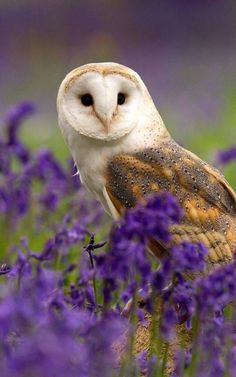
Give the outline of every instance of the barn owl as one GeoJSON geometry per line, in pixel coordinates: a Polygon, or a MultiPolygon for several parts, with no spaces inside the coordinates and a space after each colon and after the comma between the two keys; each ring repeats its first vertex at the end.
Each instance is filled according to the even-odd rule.
{"type": "MultiPolygon", "coordinates": [[[[59,125],[77,166],[82,182],[102,204],[106,211],[116,219],[120,217],[125,209],[133,207],[151,193],[167,191],[175,195],[184,210],[182,222],[171,227],[172,243],[177,243],[182,241],[203,242],[208,248],[207,261],[213,265],[231,260],[236,249],[236,195],[222,175],[214,168],[204,162],[194,154],[183,148],[172,139],[161,118],[144,83],[138,74],[129,68],[115,63],[96,63],[84,65],[71,71],[61,83],[58,94],[57,103],[59,125]]],[[[162,244],[156,240],[150,240],[150,249],[159,258],[168,251],[169,245],[162,244]]]]}

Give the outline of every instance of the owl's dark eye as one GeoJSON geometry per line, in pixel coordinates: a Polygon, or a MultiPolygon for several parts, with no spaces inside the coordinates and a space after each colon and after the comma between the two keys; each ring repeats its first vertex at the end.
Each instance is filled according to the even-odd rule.
{"type": "Polygon", "coordinates": [[[124,93],[118,93],[117,100],[117,104],[119,105],[123,105],[125,103],[126,97],[124,93]]]}
{"type": "Polygon", "coordinates": [[[84,106],[88,107],[93,105],[93,97],[89,94],[85,94],[81,96],[81,102],[84,106]]]}

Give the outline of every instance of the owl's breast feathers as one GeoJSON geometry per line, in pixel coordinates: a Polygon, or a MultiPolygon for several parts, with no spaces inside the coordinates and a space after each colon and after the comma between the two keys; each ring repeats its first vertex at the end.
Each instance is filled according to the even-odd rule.
{"type": "MultiPolygon", "coordinates": [[[[184,216],[180,224],[176,224],[171,227],[172,243],[178,243],[182,241],[202,242],[209,248],[208,257],[209,263],[215,264],[231,260],[236,249],[236,195],[221,174],[190,152],[186,151],[172,140],[155,148],[146,149],[134,154],[120,154],[115,156],[109,161],[106,172],[106,190],[110,200],[118,213],[122,214],[125,208],[134,207],[139,200],[154,192],[168,191],[176,196],[184,211],[184,216]]],[[[170,245],[161,245],[155,240],[150,240],[150,248],[158,257],[162,256],[170,245]]]]}

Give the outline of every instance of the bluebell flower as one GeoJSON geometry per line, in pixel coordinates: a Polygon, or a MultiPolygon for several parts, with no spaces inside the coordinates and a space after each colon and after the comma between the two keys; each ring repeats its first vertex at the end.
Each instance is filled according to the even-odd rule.
{"type": "Polygon", "coordinates": [[[196,297],[201,315],[204,316],[212,312],[220,310],[225,306],[232,302],[236,299],[236,263],[235,261],[218,268],[214,271],[204,278],[200,278],[196,280],[195,284],[195,290],[197,293],[196,297]]]}
{"type": "Polygon", "coordinates": [[[236,145],[234,145],[228,149],[220,151],[217,154],[217,163],[220,165],[225,165],[229,163],[234,160],[236,160],[236,145]]]}
{"type": "Polygon", "coordinates": [[[33,114],[36,110],[36,108],[34,104],[30,101],[23,101],[14,106],[11,107],[8,111],[6,115],[5,120],[7,128],[7,131],[8,145],[13,145],[18,143],[18,131],[21,124],[23,120],[24,120],[29,116],[33,114]]]}
{"type": "Polygon", "coordinates": [[[173,338],[175,325],[177,321],[176,314],[176,312],[173,306],[169,303],[164,303],[163,311],[162,313],[160,329],[162,337],[167,341],[169,341],[173,338]]]}
{"type": "Polygon", "coordinates": [[[181,279],[181,281],[177,283],[173,290],[173,301],[175,306],[177,318],[177,322],[181,324],[181,323],[185,322],[190,319],[195,312],[196,310],[196,302],[195,291],[193,285],[190,281],[186,281],[181,279]]]}
{"type": "Polygon", "coordinates": [[[11,169],[11,160],[9,150],[5,143],[1,140],[0,141],[0,174],[7,175],[8,175],[11,169]]]}
{"type": "Polygon", "coordinates": [[[171,248],[171,258],[174,265],[175,272],[197,271],[201,271],[206,267],[206,263],[204,259],[207,254],[208,250],[204,244],[200,243],[191,243],[185,241],[180,244],[176,245],[171,248]]]}

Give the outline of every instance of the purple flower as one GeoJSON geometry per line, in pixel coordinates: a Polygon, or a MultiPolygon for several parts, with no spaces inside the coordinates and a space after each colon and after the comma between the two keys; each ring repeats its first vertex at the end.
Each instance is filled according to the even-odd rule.
{"type": "Polygon", "coordinates": [[[5,176],[9,174],[10,170],[11,163],[10,158],[9,148],[6,145],[1,139],[0,142],[0,174],[6,175],[5,176]]]}
{"type": "Polygon", "coordinates": [[[196,309],[196,302],[195,291],[193,285],[188,281],[183,280],[185,279],[181,279],[176,285],[173,290],[173,301],[175,305],[176,312],[178,323],[182,323],[188,321],[186,320],[190,320],[196,309]]]}
{"type": "Polygon", "coordinates": [[[52,212],[53,212],[57,209],[58,203],[58,195],[52,187],[48,187],[39,197],[39,202],[42,203],[45,208],[46,209],[52,212]]]}
{"type": "Polygon", "coordinates": [[[14,145],[18,143],[18,131],[21,124],[24,119],[25,121],[25,119],[36,111],[35,105],[31,102],[29,101],[26,101],[19,103],[16,105],[11,107],[7,113],[6,117],[6,121],[8,138],[8,145],[14,145]]]}
{"type": "Polygon", "coordinates": [[[135,292],[137,288],[137,283],[134,281],[132,281],[122,293],[121,297],[124,301],[126,304],[130,298],[134,297],[135,292]]]}
{"type": "Polygon", "coordinates": [[[84,245],[84,250],[91,256],[93,251],[104,246],[107,242],[105,241],[101,241],[97,243],[95,243],[95,236],[92,232],[90,235],[90,238],[88,243],[85,247],[84,245]]]}
{"type": "Polygon", "coordinates": [[[29,256],[36,259],[41,262],[43,261],[52,260],[52,259],[55,254],[56,250],[55,243],[55,239],[49,239],[45,244],[42,252],[40,253],[30,252],[29,250],[29,256]]]}
{"type": "Polygon", "coordinates": [[[37,253],[29,251],[28,255],[42,262],[42,261],[53,260],[59,254],[63,254],[63,255],[67,254],[70,247],[75,244],[83,241],[87,233],[86,228],[79,223],[81,222],[76,221],[70,225],[69,222],[69,218],[66,216],[63,220],[58,229],[54,237],[47,240],[45,244],[41,253],[37,253]]]}
{"type": "Polygon", "coordinates": [[[11,225],[14,225],[19,218],[26,215],[28,210],[30,206],[31,194],[31,181],[27,175],[23,174],[12,173],[5,177],[5,182],[4,186],[0,187],[0,212],[8,212],[8,221],[12,219],[11,225]]]}
{"type": "MultiPolygon", "coordinates": [[[[31,153],[19,138],[18,133],[22,119],[33,112],[33,107],[28,103],[18,104],[8,115],[6,139],[0,138],[0,212],[2,216],[2,251],[7,250],[7,263],[1,266],[0,334],[1,348],[0,357],[1,377],[45,376],[72,377],[109,377],[123,372],[117,362],[118,355],[113,352],[114,346],[124,333],[130,330],[126,320],[120,316],[123,303],[129,300],[138,320],[144,322],[146,309],[152,314],[156,297],[163,301],[163,309],[160,324],[161,336],[164,341],[171,341],[177,323],[192,323],[194,351],[176,361],[176,376],[185,374],[184,368],[191,368],[194,362],[194,375],[207,377],[214,376],[234,375],[236,361],[235,352],[236,338],[235,311],[233,306],[236,296],[236,261],[216,269],[208,275],[204,275],[206,252],[205,246],[199,243],[193,244],[186,242],[171,247],[170,225],[181,222],[183,213],[175,198],[168,193],[150,196],[147,201],[124,213],[124,217],[112,227],[109,246],[104,251],[103,233],[97,235],[98,243],[90,229],[97,228],[102,217],[102,208],[93,201],[85,200],[85,193],[78,176],[72,177],[76,171],[71,159],[64,167],[48,149],[31,153]],[[146,252],[150,239],[159,242],[168,248],[169,252],[159,263],[146,252]],[[19,247],[11,247],[18,239],[22,231],[27,235],[19,247]],[[134,301],[140,293],[145,302],[145,311],[134,301]],[[198,278],[186,280],[191,274],[198,278]],[[12,240],[5,242],[10,233],[12,240]],[[40,250],[32,251],[31,246],[40,250]],[[16,254],[16,263],[12,262],[16,254]]],[[[129,371],[154,376],[160,361],[144,352],[138,356],[137,361],[129,359],[129,371]]],[[[236,154],[233,147],[226,157],[222,156],[222,161],[230,161],[236,154]]]]}
{"type": "Polygon", "coordinates": [[[236,349],[235,338],[234,340],[233,345],[231,349],[229,351],[227,359],[226,363],[227,361],[229,366],[230,375],[234,376],[236,369],[236,349]]]}
{"type": "Polygon", "coordinates": [[[10,204],[9,198],[7,194],[7,190],[5,188],[1,187],[0,188],[0,212],[2,213],[6,213],[8,211],[10,204]]]}
{"type": "Polygon", "coordinates": [[[107,301],[112,298],[112,290],[117,289],[125,281],[129,288],[125,290],[122,296],[126,301],[132,296],[133,292],[130,288],[136,285],[137,278],[139,281],[137,288],[147,289],[149,283],[153,280],[150,260],[147,253],[147,246],[149,238],[161,239],[167,242],[170,238],[169,226],[176,221],[181,221],[182,212],[175,199],[170,194],[165,193],[153,196],[148,199],[147,203],[143,205],[139,204],[136,208],[127,211],[121,221],[117,224],[115,224],[111,232],[110,249],[107,254],[102,253],[101,255],[95,256],[96,264],[96,276],[104,281],[104,295],[107,301]]]}
{"type": "Polygon", "coordinates": [[[236,160],[236,145],[233,145],[233,146],[226,150],[219,151],[217,154],[217,161],[219,165],[224,165],[234,160],[236,160]]]}
{"type": "Polygon", "coordinates": [[[180,349],[182,350],[178,350],[174,357],[175,359],[175,370],[171,375],[171,377],[182,377],[184,371],[189,365],[191,361],[192,354],[191,349],[180,349]]]}
{"type": "Polygon", "coordinates": [[[148,360],[148,353],[147,351],[143,351],[141,352],[136,356],[136,360],[141,372],[141,373],[146,374],[148,370],[149,365],[148,360]]]}
{"type": "Polygon", "coordinates": [[[147,351],[141,351],[136,357],[136,362],[139,369],[142,374],[149,377],[154,376],[155,370],[156,372],[157,360],[157,356],[154,354],[150,356],[149,356],[147,351]]]}
{"type": "Polygon", "coordinates": [[[196,282],[195,290],[197,293],[196,297],[201,315],[204,316],[212,311],[216,311],[220,310],[225,306],[236,299],[236,263],[234,260],[233,262],[218,268],[207,276],[206,277],[197,279],[196,282]]]}
{"type": "Polygon", "coordinates": [[[157,292],[160,293],[172,282],[173,275],[174,271],[173,270],[173,266],[170,259],[170,258],[165,257],[167,258],[163,258],[162,262],[159,267],[153,274],[152,281],[152,285],[157,292]]]}
{"type": "Polygon", "coordinates": [[[172,304],[171,306],[170,303],[164,303],[164,308],[162,313],[161,324],[160,329],[162,337],[166,340],[169,341],[173,338],[174,334],[174,328],[176,324],[177,320],[176,316],[176,312],[172,304]]]}
{"type": "Polygon", "coordinates": [[[4,265],[3,263],[0,267],[0,275],[6,275],[11,271],[12,267],[9,265],[4,263],[4,265]]]}
{"type": "Polygon", "coordinates": [[[18,159],[23,165],[29,162],[30,160],[30,152],[26,146],[20,142],[18,141],[17,140],[14,144],[10,144],[8,147],[8,153],[10,153],[18,159]]]}
{"type": "Polygon", "coordinates": [[[36,156],[35,160],[34,171],[35,176],[41,180],[41,181],[45,181],[53,179],[57,179],[58,183],[60,181],[65,181],[67,177],[65,172],[60,163],[56,160],[51,151],[44,149],[46,150],[40,150],[36,156]]]}
{"type": "Polygon", "coordinates": [[[30,194],[31,182],[28,176],[22,175],[20,177],[16,177],[15,182],[15,186],[11,194],[11,197],[16,208],[16,213],[21,216],[24,215],[27,211],[29,207],[30,203],[30,194]]]}
{"type": "Polygon", "coordinates": [[[173,246],[171,249],[171,258],[174,265],[175,272],[197,271],[201,271],[206,267],[206,263],[204,259],[208,251],[205,245],[201,243],[182,242],[181,244],[173,246]]]}
{"type": "Polygon", "coordinates": [[[70,225],[67,222],[67,217],[65,217],[59,229],[56,233],[55,238],[55,243],[56,247],[61,249],[66,254],[70,246],[75,244],[81,241],[83,241],[88,232],[84,225],[77,219],[70,225]]]}
{"type": "Polygon", "coordinates": [[[159,239],[162,241],[167,243],[171,239],[171,234],[169,231],[169,227],[171,224],[180,222],[183,212],[176,199],[170,193],[164,193],[160,194],[156,194],[149,197],[146,205],[142,205],[140,204],[126,213],[122,222],[123,228],[127,238],[137,237],[142,242],[149,237],[155,239],[159,239]]]}
{"type": "MultiPolygon", "coordinates": [[[[97,377],[110,376],[113,369],[117,367],[116,356],[113,351],[113,344],[128,329],[127,322],[113,312],[106,312],[102,317],[86,310],[72,309],[67,303],[67,299],[60,284],[60,273],[55,273],[50,269],[42,268],[39,264],[35,270],[30,269],[27,274],[23,274],[20,287],[15,288],[14,284],[7,285],[1,293],[0,312],[1,363],[1,375],[5,377],[12,375],[19,377],[27,375],[42,375],[48,377],[54,375],[61,377],[68,375],[72,377],[83,376],[88,377],[92,375],[97,377]]],[[[20,253],[15,270],[19,272],[19,267],[26,266],[27,259],[20,253]]],[[[72,299],[77,301],[80,290],[75,290],[71,295],[72,299]]]]}

